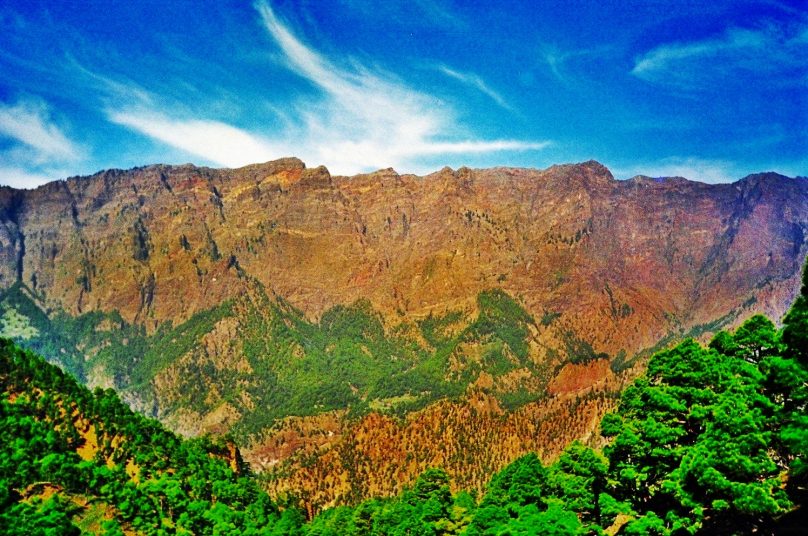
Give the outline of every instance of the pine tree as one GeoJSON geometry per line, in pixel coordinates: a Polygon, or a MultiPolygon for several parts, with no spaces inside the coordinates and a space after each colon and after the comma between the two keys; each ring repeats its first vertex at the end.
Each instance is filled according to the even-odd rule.
{"type": "Polygon", "coordinates": [[[808,367],[808,262],[806,262],[803,272],[801,290],[788,313],[786,315],[783,321],[784,325],[782,339],[786,346],[788,355],[800,361],[803,365],[808,367]]]}

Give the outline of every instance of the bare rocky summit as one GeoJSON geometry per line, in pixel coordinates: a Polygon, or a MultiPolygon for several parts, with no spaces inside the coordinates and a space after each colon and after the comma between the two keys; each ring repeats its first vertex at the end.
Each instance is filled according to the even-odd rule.
{"type": "Polygon", "coordinates": [[[754,308],[778,318],[795,292],[795,283],[805,248],[808,181],[772,174],[752,175],[733,184],[707,185],[678,178],[615,180],[604,166],[592,161],[540,170],[506,168],[443,170],[424,177],[401,175],[390,169],[352,177],[332,177],[325,168],[307,169],[298,159],[290,158],[238,169],[215,169],[159,165],[57,181],[31,191],[0,189],[0,283],[6,288],[19,279],[48,304],[74,314],[95,310],[118,310],[124,319],[153,329],[162,322],[183,320],[242,291],[241,275],[247,273],[314,319],[330,307],[365,298],[388,319],[415,319],[436,311],[472,306],[477,292],[496,286],[522,299],[528,311],[539,317],[546,311],[558,311],[597,347],[608,352],[649,347],[670,331],[706,323],[755,299],[754,308]]]}

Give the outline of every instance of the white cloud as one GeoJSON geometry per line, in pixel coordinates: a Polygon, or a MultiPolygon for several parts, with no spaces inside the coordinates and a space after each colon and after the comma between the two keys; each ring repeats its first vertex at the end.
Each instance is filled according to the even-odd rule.
{"type": "Polygon", "coordinates": [[[47,174],[41,173],[31,172],[23,168],[11,166],[0,166],[0,184],[19,189],[31,189],[44,184],[68,176],[62,171],[47,174]]]}
{"type": "Polygon", "coordinates": [[[545,143],[499,140],[485,141],[475,140],[451,141],[464,135],[458,127],[454,111],[435,98],[359,66],[349,70],[337,66],[302,43],[282,24],[267,3],[259,2],[256,6],[268,31],[281,48],[289,67],[323,91],[323,99],[316,103],[301,103],[297,110],[304,118],[309,135],[304,144],[325,157],[324,161],[340,170],[356,170],[393,165],[412,165],[419,156],[446,153],[462,153],[536,149],[544,148],[545,143]],[[317,114],[308,113],[308,109],[317,109],[317,114]],[[318,146],[325,148],[317,152],[318,146]]]}
{"type": "Polygon", "coordinates": [[[681,85],[696,84],[700,81],[720,77],[727,79],[738,71],[769,76],[778,73],[787,73],[793,70],[802,70],[802,76],[797,75],[796,83],[805,83],[805,57],[808,52],[808,41],[804,38],[808,29],[804,26],[797,29],[768,26],[758,29],[730,28],[718,37],[699,41],[670,43],[658,46],[637,58],[631,74],[641,79],[681,85]]]}
{"type": "Polygon", "coordinates": [[[81,159],[82,150],[70,140],[65,135],[56,125],[51,122],[47,106],[42,103],[31,101],[21,101],[12,106],[0,103],[0,135],[10,138],[16,142],[32,149],[36,154],[37,158],[43,161],[52,160],[62,160],[75,161],[81,159]]]}
{"type": "Polygon", "coordinates": [[[18,188],[32,188],[53,180],[64,177],[66,167],[82,161],[85,157],[83,148],[71,140],[67,136],[53,121],[47,104],[38,100],[29,99],[19,101],[13,105],[0,102],[0,137],[9,140],[8,148],[0,152],[0,183],[18,188]]]}
{"type": "Polygon", "coordinates": [[[436,68],[444,74],[469,86],[474,88],[488,97],[501,107],[510,111],[511,107],[498,92],[490,88],[484,80],[476,74],[459,72],[444,65],[441,65],[436,68]]]}
{"type": "MultiPolygon", "coordinates": [[[[462,18],[443,2],[432,0],[410,0],[425,16],[436,24],[443,25],[449,25],[453,27],[460,27],[464,28],[466,25],[462,18]]],[[[378,5],[378,2],[371,2],[371,5],[378,5]]]]}
{"type": "Polygon", "coordinates": [[[120,111],[108,110],[108,116],[112,122],[129,127],[157,140],[223,166],[234,167],[266,160],[271,154],[276,154],[279,149],[269,142],[245,131],[217,121],[191,120],[186,121],[173,119],[155,112],[138,110],[120,111]]]}
{"type": "Polygon", "coordinates": [[[638,60],[631,72],[635,75],[639,76],[659,70],[666,70],[679,61],[711,56],[715,57],[725,53],[742,51],[746,49],[756,49],[765,44],[760,34],[745,30],[729,30],[722,38],[689,43],[676,43],[660,46],[647,53],[638,60]]]}
{"type": "Polygon", "coordinates": [[[432,96],[409,87],[388,74],[376,72],[354,62],[347,67],[338,65],[304,44],[282,23],[265,2],[255,4],[266,29],[279,47],[286,67],[313,85],[319,91],[316,97],[300,98],[278,114],[277,119],[265,132],[250,132],[219,121],[190,119],[155,104],[159,99],[140,96],[136,105],[111,106],[106,110],[109,119],[159,141],[218,164],[233,167],[290,155],[298,156],[311,165],[324,164],[334,173],[347,174],[393,166],[405,171],[426,172],[424,158],[443,155],[534,150],[543,149],[549,143],[506,139],[480,140],[458,124],[454,110],[447,104],[432,96]]]}
{"type": "Polygon", "coordinates": [[[543,46],[542,56],[550,71],[557,80],[566,83],[568,82],[566,78],[562,73],[562,68],[569,54],[560,51],[557,47],[550,45],[543,46]]]}

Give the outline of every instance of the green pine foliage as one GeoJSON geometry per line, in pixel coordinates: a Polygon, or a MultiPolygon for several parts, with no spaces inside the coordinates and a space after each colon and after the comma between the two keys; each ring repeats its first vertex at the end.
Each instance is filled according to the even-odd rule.
{"type": "Polygon", "coordinates": [[[782,336],[783,342],[787,345],[789,356],[799,360],[803,365],[808,366],[808,264],[807,262],[803,272],[801,290],[789,312],[784,319],[784,327],[782,336]]]}
{"type": "Polygon", "coordinates": [[[98,505],[104,509],[103,521],[94,532],[119,535],[123,529],[141,534],[264,534],[290,516],[289,510],[282,513],[260,488],[243,463],[226,459],[229,447],[225,440],[206,438],[184,441],[154,421],[133,413],[112,391],[99,389],[92,393],[56,367],[3,339],[0,343],[0,434],[4,439],[0,444],[0,534],[81,534],[79,526],[85,513],[98,505]],[[90,459],[81,456],[80,451],[89,441],[87,423],[91,423],[98,446],[90,459]]]}

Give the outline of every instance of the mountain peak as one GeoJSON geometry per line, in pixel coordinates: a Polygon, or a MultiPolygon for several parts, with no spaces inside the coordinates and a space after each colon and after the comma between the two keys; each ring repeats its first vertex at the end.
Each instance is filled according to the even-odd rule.
{"type": "Polygon", "coordinates": [[[605,165],[594,159],[590,159],[577,165],[590,169],[599,173],[606,174],[612,176],[611,172],[605,165]]]}
{"type": "Polygon", "coordinates": [[[303,161],[296,157],[286,157],[269,161],[262,163],[256,163],[241,167],[236,169],[239,171],[251,172],[249,171],[259,171],[268,174],[273,174],[285,170],[301,170],[306,169],[306,165],[303,161]]]}
{"type": "Polygon", "coordinates": [[[599,189],[611,187],[616,181],[614,177],[608,168],[602,164],[594,160],[591,160],[579,163],[573,163],[557,165],[552,166],[544,171],[557,180],[569,185],[576,185],[589,189],[599,189]]]}
{"type": "Polygon", "coordinates": [[[789,177],[772,171],[765,171],[767,172],[762,172],[750,174],[739,180],[738,182],[751,183],[755,183],[763,181],[774,182],[774,181],[793,180],[789,177]]]}

